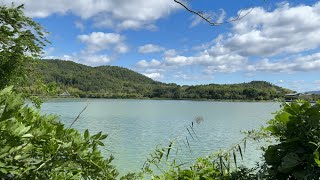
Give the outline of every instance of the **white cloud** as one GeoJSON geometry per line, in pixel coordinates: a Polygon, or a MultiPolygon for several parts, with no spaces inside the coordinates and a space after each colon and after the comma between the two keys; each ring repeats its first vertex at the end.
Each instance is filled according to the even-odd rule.
{"type": "Polygon", "coordinates": [[[87,47],[86,51],[88,51],[90,53],[94,53],[99,52],[103,50],[107,50],[111,48],[113,48],[113,50],[119,53],[124,53],[128,51],[128,47],[125,45],[124,40],[125,39],[122,35],[114,33],[93,32],[92,32],[93,33],[89,34],[79,35],[78,38],[79,40],[87,45],[87,47]]]}
{"type": "Polygon", "coordinates": [[[175,66],[183,66],[190,65],[192,64],[192,60],[189,58],[185,56],[183,56],[177,55],[179,56],[170,57],[166,57],[165,59],[165,63],[170,66],[170,65],[175,66]]]}
{"type": "Polygon", "coordinates": [[[312,85],[314,91],[315,90],[320,91],[320,80],[315,80],[312,85]]]}
{"type": "Polygon", "coordinates": [[[126,53],[128,50],[128,48],[124,41],[125,37],[119,34],[113,33],[93,32],[89,34],[83,34],[78,36],[79,41],[86,45],[85,49],[77,53],[72,53],[71,55],[55,56],[50,56],[47,54],[45,58],[49,59],[53,59],[70,60],[78,63],[85,64],[91,66],[97,66],[109,64],[112,62],[119,53],[126,53]],[[108,51],[109,54],[107,54],[103,51],[108,51]],[[111,52],[112,56],[109,55],[111,52]]]}
{"type": "Polygon", "coordinates": [[[93,66],[100,65],[104,65],[108,64],[112,61],[110,57],[106,55],[85,55],[87,56],[83,56],[79,57],[79,61],[85,64],[93,66]]]}
{"type": "Polygon", "coordinates": [[[75,21],[74,23],[76,28],[81,29],[79,30],[84,31],[85,27],[85,25],[83,23],[79,21],[75,21]]]}
{"type": "Polygon", "coordinates": [[[44,51],[43,57],[44,55],[44,57],[49,56],[55,51],[55,48],[53,47],[48,47],[50,48],[46,48],[44,51]]]}
{"type": "Polygon", "coordinates": [[[253,8],[251,12],[244,18],[232,24],[233,25],[231,33],[225,34],[221,34],[215,39],[209,42],[194,48],[199,51],[196,55],[187,56],[183,55],[177,55],[163,58],[162,64],[166,66],[172,66],[181,67],[185,66],[198,65],[203,67],[203,72],[208,74],[219,73],[229,73],[243,71],[252,74],[256,72],[286,72],[284,73],[315,71],[320,70],[320,53],[316,52],[312,54],[308,53],[309,50],[316,50],[320,48],[320,2],[311,6],[303,5],[292,7],[287,3],[282,4],[272,11],[267,11],[259,7],[253,8]]]}
{"type": "Polygon", "coordinates": [[[64,55],[60,56],[44,56],[43,59],[56,59],[68,61],[73,61],[73,57],[69,55],[64,55]]]}
{"type": "Polygon", "coordinates": [[[150,78],[155,80],[159,80],[163,79],[164,76],[160,73],[143,73],[144,75],[150,78]]]}
{"type": "Polygon", "coordinates": [[[71,13],[84,19],[92,18],[100,20],[95,22],[98,26],[117,27],[124,29],[133,28],[143,28],[153,24],[157,20],[168,15],[173,11],[181,7],[171,0],[147,0],[149,1],[141,0],[93,0],[78,0],[74,1],[68,0],[47,0],[43,1],[39,0],[38,1],[34,0],[4,0],[1,2],[9,6],[13,1],[17,4],[25,4],[26,10],[25,10],[27,15],[33,17],[45,18],[53,14],[63,14],[71,13]]]}
{"type": "Polygon", "coordinates": [[[221,33],[220,35],[211,41],[200,45],[198,45],[192,48],[192,50],[198,51],[202,51],[208,49],[216,44],[217,44],[217,48],[219,44],[220,48],[219,46],[220,49],[224,47],[221,45],[221,41],[225,38],[224,37],[221,33]]]}
{"type": "Polygon", "coordinates": [[[296,53],[320,47],[320,2],[312,6],[303,5],[292,7],[287,3],[286,3],[272,11],[267,11],[259,7],[253,8],[251,12],[244,18],[238,21],[233,24],[233,31],[232,36],[225,39],[224,46],[232,51],[244,56],[272,56],[284,53],[296,53]]]}
{"type": "Polygon", "coordinates": [[[164,53],[164,56],[167,57],[172,57],[177,55],[177,51],[173,49],[168,49],[170,50],[166,50],[164,53]]]}
{"type": "Polygon", "coordinates": [[[138,48],[138,52],[143,54],[152,53],[161,52],[165,50],[163,47],[153,44],[148,44],[141,46],[138,48]]]}
{"type": "Polygon", "coordinates": [[[257,75],[255,73],[247,72],[249,73],[245,73],[244,76],[249,77],[253,77],[257,75]]]}
{"type": "Polygon", "coordinates": [[[149,62],[145,60],[142,60],[136,63],[136,66],[139,68],[148,68],[152,67],[150,68],[159,67],[161,64],[161,62],[155,59],[153,59],[149,62]]]}
{"type": "Polygon", "coordinates": [[[174,76],[174,78],[181,80],[193,81],[196,80],[210,80],[214,79],[214,77],[210,75],[196,75],[188,73],[182,72],[177,72],[174,76]]]}
{"type": "MultiPolygon", "coordinates": [[[[222,9],[218,10],[221,12],[216,12],[204,13],[203,16],[211,20],[212,22],[221,23],[223,22],[226,16],[226,12],[222,9]]],[[[191,17],[192,21],[190,25],[191,28],[196,26],[200,24],[201,23],[208,23],[203,19],[197,15],[194,15],[191,17]]]]}
{"type": "Polygon", "coordinates": [[[235,72],[239,70],[242,70],[247,63],[247,59],[246,58],[236,54],[229,53],[221,53],[221,51],[214,47],[213,48],[206,50],[195,56],[181,56],[181,55],[170,57],[165,57],[164,64],[168,66],[180,66],[199,65],[203,67],[204,67],[204,72],[207,74],[212,74],[218,72],[228,73],[235,72]]]}
{"type": "Polygon", "coordinates": [[[123,53],[121,54],[128,52],[129,51],[129,47],[124,43],[120,43],[117,45],[116,46],[114,49],[117,53],[123,53]]]}
{"type": "Polygon", "coordinates": [[[63,60],[72,61],[90,66],[97,66],[110,64],[112,62],[112,58],[107,55],[103,54],[99,55],[91,54],[86,54],[82,53],[78,54],[75,53],[71,55],[53,56],[47,56],[43,58],[46,59],[56,59],[63,60]]]}
{"type": "Polygon", "coordinates": [[[320,70],[320,53],[315,53],[313,54],[307,55],[303,55],[296,57],[291,58],[282,60],[272,61],[268,59],[264,59],[255,64],[250,65],[249,71],[254,71],[275,72],[300,72],[315,71],[320,70]]]}

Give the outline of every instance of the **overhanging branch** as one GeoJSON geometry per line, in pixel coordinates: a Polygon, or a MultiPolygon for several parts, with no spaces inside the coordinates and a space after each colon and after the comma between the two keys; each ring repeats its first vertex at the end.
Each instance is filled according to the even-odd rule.
{"type": "Polygon", "coordinates": [[[253,9],[254,8],[252,8],[244,14],[242,14],[242,10],[239,12],[237,17],[229,20],[228,21],[218,22],[212,21],[210,17],[206,17],[204,13],[201,11],[196,11],[190,8],[186,5],[180,1],[178,0],[174,0],[174,2],[178,3],[180,5],[188,11],[196,15],[205,21],[212,26],[218,26],[224,24],[229,23],[240,20],[249,14],[253,9]]]}

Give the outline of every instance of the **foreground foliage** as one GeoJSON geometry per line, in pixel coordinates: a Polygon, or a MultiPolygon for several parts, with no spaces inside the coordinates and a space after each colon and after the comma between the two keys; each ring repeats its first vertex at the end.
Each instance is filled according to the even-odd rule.
{"type": "Polygon", "coordinates": [[[41,115],[38,110],[27,106],[20,94],[17,94],[12,91],[12,86],[0,91],[0,179],[11,177],[15,179],[109,179],[113,179],[118,175],[117,170],[111,165],[112,157],[105,160],[98,148],[104,144],[100,141],[108,136],[101,133],[91,136],[87,129],[83,136],[76,130],[64,127],[62,123],[58,122],[56,116],[48,115],[41,115]]]}
{"type": "Polygon", "coordinates": [[[319,158],[320,148],[320,101],[313,105],[306,101],[300,101],[293,103],[285,103],[282,110],[276,113],[275,118],[268,122],[269,126],[264,130],[267,132],[279,142],[274,145],[270,145],[266,150],[264,156],[266,163],[269,167],[268,172],[270,179],[320,179],[320,162],[319,158]]]}
{"type": "Polygon", "coordinates": [[[12,7],[0,6],[0,89],[3,89],[6,85],[15,83],[20,82],[24,79],[26,75],[32,75],[26,70],[28,61],[32,58],[39,57],[42,51],[42,47],[48,42],[45,36],[47,32],[44,29],[41,25],[35,22],[30,18],[25,16],[23,12],[23,5],[17,7],[11,6],[12,7]]]}

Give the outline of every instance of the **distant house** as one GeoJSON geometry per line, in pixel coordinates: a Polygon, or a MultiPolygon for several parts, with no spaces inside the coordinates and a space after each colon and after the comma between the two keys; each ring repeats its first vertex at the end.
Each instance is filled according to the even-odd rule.
{"type": "Polygon", "coordinates": [[[293,97],[300,96],[302,94],[300,93],[292,93],[290,94],[286,94],[287,97],[293,97]]]}
{"type": "Polygon", "coordinates": [[[71,96],[69,92],[67,91],[65,91],[65,92],[59,95],[59,96],[63,97],[67,97],[71,96]]]}
{"type": "Polygon", "coordinates": [[[286,94],[285,96],[285,100],[290,102],[298,99],[304,99],[306,100],[313,96],[314,94],[307,92],[305,93],[298,93],[286,94]]]}
{"type": "Polygon", "coordinates": [[[290,94],[286,94],[285,96],[285,100],[288,101],[293,101],[297,99],[298,99],[298,97],[302,94],[300,93],[292,93],[290,94]]]}

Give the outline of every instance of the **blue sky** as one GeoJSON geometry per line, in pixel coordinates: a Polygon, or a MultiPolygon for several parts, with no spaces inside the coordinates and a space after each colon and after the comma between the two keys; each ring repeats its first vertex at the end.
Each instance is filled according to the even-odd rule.
{"type": "MultiPolygon", "coordinates": [[[[239,21],[219,26],[210,26],[195,15],[192,15],[172,0],[80,0],[76,1],[66,0],[15,0],[16,4],[25,3],[25,13],[41,24],[51,33],[47,37],[52,43],[45,48],[44,58],[54,58],[73,61],[91,66],[114,65],[125,67],[141,73],[156,80],[164,82],[171,82],[179,84],[240,83],[255,80],[263,80],[298,91],[320,90],[320,2],[312,0],[300,1],[276,1],[248,0],[236,1],[232,0],[216,1],[209,0],[187,1],[187,6],[196,10],[202,10],[206,15],[211,16],[213,21],[220,22],[227,21],[242,13],[251,12],[239,21]]],[[[1,4],[11,5],[12,1],[0,0],[1,4]]]]}

